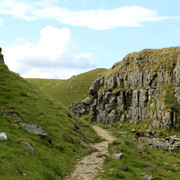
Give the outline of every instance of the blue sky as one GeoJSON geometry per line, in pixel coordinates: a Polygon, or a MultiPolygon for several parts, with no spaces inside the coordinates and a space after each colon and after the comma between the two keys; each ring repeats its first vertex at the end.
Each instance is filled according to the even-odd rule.
{"type": "Polygon", "coordinates": [[[3,49],[3,53],[5,56],[5,62],[11,70],[19,74],[24,77],[51,78],[68,78],[73,75],[88,71],[88,70],[101,67],[111,68],[113,64],[120,60],[129,53],[147,48],[162,48],[180,45],[180,0],[0,0],[0,45],[3,49]]]}

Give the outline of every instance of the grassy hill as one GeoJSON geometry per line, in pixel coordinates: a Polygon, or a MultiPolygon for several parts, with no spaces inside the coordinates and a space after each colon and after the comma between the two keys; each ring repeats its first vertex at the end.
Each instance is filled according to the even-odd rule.
{"type": "Polygon", "coordinates": [[[177,47],[173,47],[158,49],[145,49],[139,52],[134,52],[129,54],[124,57],[122,61],[116,63],[113,68],[110,69],[104,73],[104,76],[107,77],[118,72],[121,72],[122,74],[126,74],[133,71],[134,69],[134,63],[136,58],[140,60],[144,59],[143,60],[139,65],[139,71],[142,71],[146,69],[150,69],[151,70],[150,73],[156,72],[162,65],[166,71],[170,71],[176,64],[179,56],[180,51],[180,47],[179,46],[177,47]],[[128,65],[124,71],[123,69],[125,60],[128,60],[128,65]]]}
{"type": "Polygon", "coordinates": [[[71,77],[71,78],[66,80],[50,79],[29,79],[31,78],[26,79],[27,81],[32,83],[36,86],[40,88],[42,91],[51,96],[59,102],[60,102],[66,106],[67,106],[74,102],[80,102],[85,99],[88,95],[90,86],[93,81],[98,78],[98,74],[101,73],[102,73],[107,69],[100,68],[75,76],[71,77]]]}
{"type": "Polygon", "coordinates": [[[5,132],[9,140],[5,141],[0,140],[0,179],[6,180],[35,179],[41,180],[42,179],[61,179],[66,174],[73,169],[73,165],[79,157],[89,152],[82,144],[82,142],[93,142],[99,140],[90,126],[85,122],[75,119],[63,105],[55,103],[52,99],[50,99],[39,89],[19,76],[19,75],[9,71],[6,65],[0,63],[0,111],[11,115],[4,115],[0,112],[0,133],[5,132]],[[20,123],[11,123],[15,117],[19,117],[26,123],[35,124],[43,129],[46,133],[50,135],[52,139],[52,143],[50,143],[36,135],[29,133],[22,127],[20,123]],[[35,151],[34,155],[30,153],[29,149],[25,145],[19,144],[23,141],[29,142],[33,147],[35,151]]]}

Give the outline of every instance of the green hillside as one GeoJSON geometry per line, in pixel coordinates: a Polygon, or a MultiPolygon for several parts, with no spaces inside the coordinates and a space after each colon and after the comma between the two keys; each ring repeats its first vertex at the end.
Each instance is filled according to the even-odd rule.
{"type": "Polygon", "coordinates": [[[32,83],[36,86],[40,88],[41,90],[49,95],[50,95],[59,102],[63,103],[66,106],[70,105],[70,104],[75,102],[79,102],[85,99],[88,95],[90,86],[93,81],[98,78],[98,74],[101,73],[102,73],[107,69],[100,68],[75,76],[74,76],[67,80],[49,79],[25,79],[28,81],[32,83]]]}
{"type": "Polygon", "coordinates": [[[41,180],[42,179],[62,179],[63,176],[73,169],[73,165],[79,157],[89,152],[82,144],[99,140],[90,126],[85,122],[75,119],[63,105],[57,104],[51,100],[39,89],[19,76],[19,75],[9,71],[6,65],[0,63],[0,133],[4,132],[7,134],[8,140],[4,141],[0,140],[0,179],[6,180],[35,179],[41,180]],[[43,129],[47,134],[51,136],[52,144],[36,135],[28,132],[22,127],[21,123],[15,121],[19,118],[21,119],[26,123],[34,124],[43,129]],[[25,145],[20,143],[23,141],[29,142],[35,150],[34,156],[25,145]]]}

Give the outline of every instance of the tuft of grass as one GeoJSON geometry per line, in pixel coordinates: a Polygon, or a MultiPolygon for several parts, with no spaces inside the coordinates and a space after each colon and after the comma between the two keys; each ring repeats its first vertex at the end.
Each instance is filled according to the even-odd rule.
{"type": "Polygon", "coordinates": [[[178,112],[179,112],[180,108],[180,105],[178,103],[176,98],[175,97],[175,87],[177,87],[173,84],[164,84],[163,87],[164,91],[165,89],[164,99],[165,105],[169,108],[173,110],[171,111],[178,112]]]}
{"type": "Polygon", "coordinates": [[[12,112],[21,118],[24,122],[28,123],[35,124],[45,130],[52,138],[52,144],[51,144],[37,136],[28,132],[18,123],[9,123],[9,116],[0,116],[0,132],[6,132],[8,139],[7,141],[0,141],[0,179],[16,180],[25,179],[36,179],[41,180],[48,179],[61,179],[72,170],[76,160],[89,152],[89,150],[80,144],[85,141],[86,143],[99,141],[99,139],[90,125],[86,122],[79,120],[72,115],[64,105],[57,103],[51,98],[44,93],[40,89],[28,82],[17,74],[9,71],[7,66],[3,64],[0,64],[0,109],[7,112],[12,112]],[[31,154],[26,146],[20,144],[21,141],[27,141],[32,145],[35,150],[35,155],[31,154]]]}
{"type": "Polygon", "coordinates": [[[104,77],[107,78],[113,74],[120,72],[123,74],[127,74],[130,72],[134,71],[135,66],[141,71],[148,69],[150,69],[150,73],[157,72],[161,67],[165,69],[165,71],[170,72],[171,72],[173,68],[177,63],[177,61],[179,57],[180,51],[180,47],[169,47],[171,48],[155,49],[145,49],[139,52],[137,52],[131,53],[124,57],[123,60],[117,63],[116,63],[114,67],[108,70],[104,73],[104,77]],[[139,62],[140,63],[136,64],[134,63],[137,62],[137,58],[139,62]],[[125,67],[125,62],[128,62],[125,67]]]}
{"type": "Polygon", "coordinates": [[[98,74],[102,73],[106,70],[102,68],[100,68],[78,75],[74,76],[69,79],[65,80],[51,79],[25,79],[29,82],[40,88],[42,91],[49,95],[58,102],[60,102],[66,106],[69,106],[71,103],[80,102],[86,98],[89,94],[89,89],[93,81],[97,79],[98,78],[98,74]]]}

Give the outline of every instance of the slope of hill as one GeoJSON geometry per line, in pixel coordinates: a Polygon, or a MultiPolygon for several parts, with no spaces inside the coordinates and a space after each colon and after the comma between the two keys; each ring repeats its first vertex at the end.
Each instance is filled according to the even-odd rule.
{"type": "Polygon", "coordinates": [[[89,152],[89,151],[84,144],[89,142],[93,142],[99,140],[90,126],[86,123],[73,117],[63,105],[56,103],[50,99],[40,90],[19,76],[19,75],[9,71],[6,65],[0,63],[0,133],[5,132],[8,139],[3,141],[0,137],[0,179],[6,180],[34,179],[42,180],[60,179],[71,170],[77,158],[89,152]],[[45,131],[40,137],[27,131],[22,125],[22,121],[25,123],[34,124],[45,131]],[[50,139],[44,138],[46,133],[50,139]],[[32,149],[32,147],[34,150],[34,154],[32,149]]]}
{"type": "Polygon", "coordinates": [[[78,75],[74,76],[69,79],[65,80],[51,79],[25,79],[28,81],[32,83],[38,87],[44,92],[45,92],[49,95],[50,95],[59,102],[61,102],[66,106],[70,105],[71,103],[81,101],[86,98],[89,94],[89,89],[91,84],[94,80],[98,78],[98,74],[102,73],[107,69],[100,68],[98,69],[92,70],[88,72],[78,75]]]}

